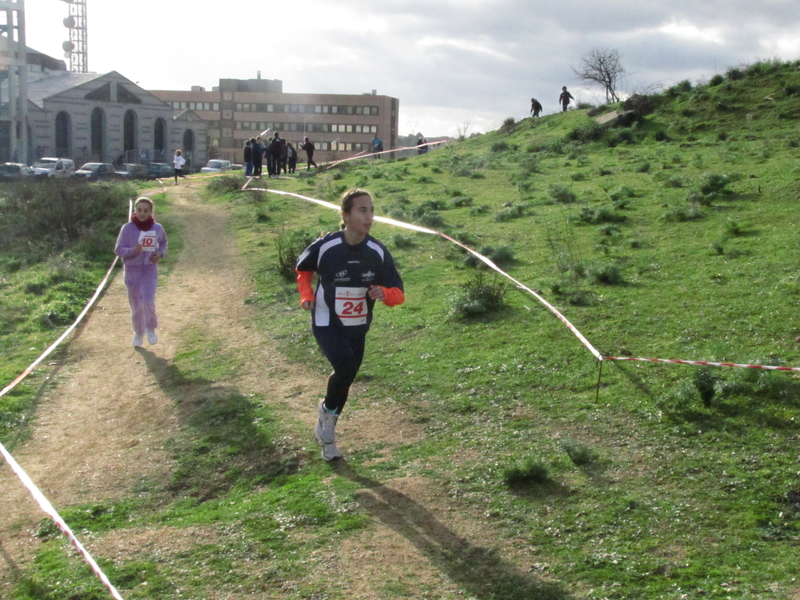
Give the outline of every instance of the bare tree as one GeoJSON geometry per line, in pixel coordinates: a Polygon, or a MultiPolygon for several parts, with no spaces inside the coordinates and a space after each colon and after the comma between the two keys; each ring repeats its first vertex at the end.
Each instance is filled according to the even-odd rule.
{"type": "Polygon", "coordinates": [[[582,57],[580,69],[573,69],[578,78],[590,84],[603,87],[606,95],[606,101],[618,101],[619,97],[616,92],[617,83],[625,72],[624,68],[621,63],[621,57],[618,50],[610,48],[593,49],[582,57]]]}

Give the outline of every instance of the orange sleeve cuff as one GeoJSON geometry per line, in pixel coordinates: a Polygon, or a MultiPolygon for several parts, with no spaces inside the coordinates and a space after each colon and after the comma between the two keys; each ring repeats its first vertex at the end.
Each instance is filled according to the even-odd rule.
{"type": "Polygon", "coordinates": [[[387,288],[383,288],[384,298],[383,302],[385,305],[390,307],[402,304],[405,299],[404,292],[399,288],[387,288]]]}
{"type": "Polygon", "coordinates": [[[297,275],[296,279],[300,296],[300,302],[301,304],[306,301],[315,301],[315,296],[312,285],[314,271],[302,271],[296,270],[297,275]]]}

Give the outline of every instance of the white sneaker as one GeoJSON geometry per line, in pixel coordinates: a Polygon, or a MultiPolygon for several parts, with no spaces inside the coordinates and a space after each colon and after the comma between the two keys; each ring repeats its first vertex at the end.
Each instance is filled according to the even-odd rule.
{"type": "Polygon", "coordinates": [[[143,335],[141,334],[135,334],[133,338],[132,345],[135,347],[141,347],[143,344],[143,335]]]}
{"type": "Polygon", "coordinates": [[[146,335],[148,343],[148,344],[153,345],[157,343],[158,339],[156,333],[153,329],[150,329],[146,330],[146,335]]]}
{"type": "Polygon", "coordinates": [[[338,419],[338,415],[326,411],[324,407],[324,398],[318,403],[318,420],[314,430],[314,438],[321,444],[335,444],[335,427],[338,419]]]}
{"type": "Polygon", "coordinates": [[[342,455],[335,444],[331,443],[329,444],[322,444],[322,451],[321,455],[324,460],[329,461],[342,457],[342,455]]]}

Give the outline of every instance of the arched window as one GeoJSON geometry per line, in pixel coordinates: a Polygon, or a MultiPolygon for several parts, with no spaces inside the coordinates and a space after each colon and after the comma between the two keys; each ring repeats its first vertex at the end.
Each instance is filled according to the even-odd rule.
{"type": "Polygon", "coordinates": [[[105,162],[105,158],[106,120],[104,112],[101,108],[97,107],[92,111],[91,118],[91,155],[93,160],[100,162],[105,162]]]}
{"type": "Polygon", "coordinates": [[[67,157],[71,156],[71,147],[72,131],[70,115],[66,111],[61,111],[56,115],[55,124],[55,144],[56,156],[61,157],[67,157]]]}
{"type": "Polygon", "coordinates": [[[167,128],[166,121],[162,118],[157,118],[154,125],[154,145],[153,149],[154,153],[154,160],[157,162],[167,162],[164,160],[166,147],[166,134],[167,128]]]}
{"type": "Polygon", "coordinates": [[[126,152],[138,149],[137,148],[138,120],[136,113],[132,110],[127,110],[124,116],[123,129],[123,150],[126,152]]]}

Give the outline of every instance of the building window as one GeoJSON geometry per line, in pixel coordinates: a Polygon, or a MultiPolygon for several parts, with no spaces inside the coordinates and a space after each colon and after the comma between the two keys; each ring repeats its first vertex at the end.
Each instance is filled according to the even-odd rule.
{"type": "Polygon", "coordinates": [[[346,114],[353,114],[353,108],[355,108],[351,106],[347,106],[346,109],[346,114]]]}
{"type": "Polygon", "coordinates": [[[372,107],[371,108],[371,114],[374,115],[378,115],[378,107],[374,107],[376,106],[372,107]]]}
{"type": "Polygon", "coordinates": [[[352,133],[353,129],[353,126],[349,124],[346,127],[346,132],[348,133],[352,133]]]}
{"type": "Polygon", "coordinates": [[[269,112],[274,112],[274,106],[271,104],[267,104],[266,107],[266,111],[269,112]]]}
{"type": "Polygon", "coordinates": [[[328,106],[323,106],[323,113],[327,114],[329,111],[330,107],[328,106]]]}
{"type": "Polygon", "coordinates": [[[213,103],[213,109],[214,111],[218,111],[219,109],[219,103],[213,103]]]}
{"type": "Polygon", "coordinates": [[[337,106],[332,106],[331,109],[331,113],[336,114],[338,114],[339,110],[339,107],[337,106]]]}
{"type": "Polygon", "coordinates": [[[362,126],[360,125],[356,125],[355,128],[355,133],[361,133],[362,131],[362,126]]]}
{"type": "Polygon", "coordinates": [[[186,110],[187,108],[187,102],[181,102],[181,107],[179,107],[183,110],[186,110]]]}
{"type": "Polygon", "coordinates": [[[317,105],[317,106],[314,107],[314,112],[317,113],[321,113],[322,111],[322,106],[317,105]]]}
{"type": "Polygon", "coordinates": [[[173,109],[180,109],[180,102],[178,101],[174,101],[170,104],[172,104],[173,109]]]}
{"type": "Polygon", "coordinates": [[[242,112],[242,104],[240,103],[236,103],[235,108],[236,111],[238,112],[242,112]]]}

